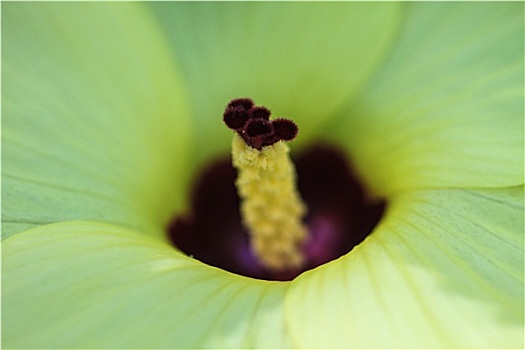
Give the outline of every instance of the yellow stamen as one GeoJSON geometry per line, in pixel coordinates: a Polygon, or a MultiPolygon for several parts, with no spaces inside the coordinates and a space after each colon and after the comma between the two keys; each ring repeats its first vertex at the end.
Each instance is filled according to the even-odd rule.
{"type": "Polygon", "coordinates": [[[302,201],[296,187],[296,175],[294,166],[289,157],[289,146],[282,141],[258,150],[247,145],[238,135],[234,135],[232,143],[232,151],[233,165],[239,170],[236,184],[241,200],[241,213],[244,224],[250,233],[252,249],[263,265],[271,270],[279,270],[302,267],[305,259],[301,250],[301,246],[306,236],[307,230],[301,220],[306,212],[306,206],[302,201]]]}

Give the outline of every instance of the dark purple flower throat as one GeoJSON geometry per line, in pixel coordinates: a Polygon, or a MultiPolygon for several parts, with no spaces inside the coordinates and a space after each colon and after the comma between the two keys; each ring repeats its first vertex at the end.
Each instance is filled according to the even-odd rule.
{"type": "MultiPolygon", "coordinates": [[[[306,149],[294,159],[298,178],[298,189],[308,208],[305,223],[308,229],[308,236],[301,248],[307,262],[301,271],[271,271],[264,268],[251,250],[248,234],[243,226],[239,211],[240,203],[234,183],[237,175],[228,157],[216,160],[203,169],[193,185],[191,196],[191,209],[188,214],[175,216],[168,228],[168,233],[173,244],[185,253],[207,264],[238,274],[259,279],[272,280],[291,280],[301,273],[335,259],[349,252],[371,232],[382,216],[384,209],[384,202],[371,202],[366,195],[365,191],[343,154],[333,147],[318,145],[306,149]]],[[[292,140],[297,134],[297,127],[292,121],[282,118],[270,121],[270,111],[264,107],[255,107],[250,99],[236,99],[229,103],[222,117],[226,125],[237,132],[251,147],[259,149],[282,140],[292,140]]]]}

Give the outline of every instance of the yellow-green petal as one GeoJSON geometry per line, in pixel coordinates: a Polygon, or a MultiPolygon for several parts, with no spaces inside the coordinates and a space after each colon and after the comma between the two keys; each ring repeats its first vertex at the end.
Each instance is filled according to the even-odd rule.
{"type": "Polygon", "coordinates": [[[385,220],[367,240],[344,257],[303,275],[293,282],[286,299],[287,321],[295,346],[307,348],[522,348],[524,343],[524,310],[523,187],[488,190],[434,190],[407,192],[398,196],[392,200],[385,220]],[[321,326],[316,320],[322,320],[321,326]]]}
{"type": "Polygon", "coordinates": [[[318,136],[318,128],[329,120],[358,90],[375,69],[389,45],[400,19],[400,3],[308,3],[249,2],[222,3],[212,2],[194,3],[155,3],[152,7],[171,41],[173,51],[180,62],[181,70],[190,91],[195,124],[199,134],[195,151],[199,160],[220,152],[227,153],[231,133],[222,125],[221,116],[227,102],[235,97],[252,97],[256,103],[269,107],[275,117],[284,116],[295,120],[300,128],[300,135],[296,142],[302,144],[318,136]],[[218,145],[212,149],[209,144],[218,145]]]}
{"type": "Polygon", "coordinates": [[[138,4],[121,3],[7,3],[2,6],[2,79],[3,231],[4,237],[38,225],[72,219],[90,219],[143,228],[147,232],[160,231],[173,211],[182,207],[184,193],[181,189],[185,176],[185,145],[188,135],[186,98],[173,67],[172,58],[148,11],[138,4]]]}
{"type": "Polygon", "coordinates": [[[285,348],[290,346],[284,325],[282,300],[288,284],[253,280],[215,269],[182,255],[171,247],[127,229],[105,224],[82,222],[70,222],[43,226],[13,236],[3,242],[3,346],[7,348],[145,348],[285,348]]]}
{"type": "Polygon", "coordinates": [[[519,185],[523,183],[524,115],[523,102],[524,80],[524,31],[523,2],[473,2],[461,3],[439,2],[435,3],[412,3],[407,5],[406,17],[392,50],[375,77],[371,79],[357,100],[328,131],[338,132],[339,141],[346,147],[375,191],[384,194],[404,189],[453,186],[486,187],[519,185]]]}

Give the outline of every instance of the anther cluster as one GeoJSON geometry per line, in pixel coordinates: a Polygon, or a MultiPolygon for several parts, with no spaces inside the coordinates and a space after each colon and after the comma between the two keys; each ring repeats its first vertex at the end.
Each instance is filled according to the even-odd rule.
{"type": "Polygon", "coordinates": [[[279,141],[289,141],[294,139],[298,132],[298,128],[293,121],[283,118],[279,118],[274,120],[270,120],[271,113],[267,108],[260,106],[255,106],[252,100],[248,98],[239,98],[231,101],[227,106],[223,115],[223,121],[229,128],[236,131],[246,144],[255,149],[260,150],[264,147],[272,145],[279,141]]]}

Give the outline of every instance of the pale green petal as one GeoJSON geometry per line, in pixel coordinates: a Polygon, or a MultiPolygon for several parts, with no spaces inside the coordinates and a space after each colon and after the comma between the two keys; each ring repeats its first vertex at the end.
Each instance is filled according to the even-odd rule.
{"type": "Polygon", "coordinates": [[[468,3],[409,3],[407,15],[391,54],[375,78],[371,80],[356,103],[327,131],[338,132],[339,140],[344,144],[375,191],[381,194],[409,188],[458,186],[471,186],[482,187],[519,185],[523,183],[524,112],[523,108],[524,42],[523,3],[472,2],[468,3]]]}
{"type": "Polygon", "coordinates": [[[318,127],[323,124],[353,96],[375,69],[389,45],[400,19],[400,3],[278,3],[274,2],[236,3],[191,2],[183,3],[172,3],[160,2],[152,6],[171,40],[174,53],[180,62],[184,76],[191,92],[192,105],[199,134],[196,146],[196,155],[199,159],[214,153],[228,152],[232,133],[222,125],[221,116],[227,101],[237,97],[252,97],[256,103],[269,107],[276,116],[286,116],[298,122],[301,133],[296,142],[302,144],[318,136],[318,127]],[[212,149],[209,144],[218,145],[212,149]]]}
{"type": "Polygon", "coordinates": [[[36,225],[71,219],[92,219],[151,230],[162,227],[173,212],[182,206],[184,193],[180,190],[185,177],[184,159],[188,128],[185,96],[178,83],[167,48],[146,10],[137,4],[83,3],[5,3],[2,7],[2,63],[3,231],[4,237],[36,225]]]}
{"type": "Polygon", "coordinates": [[[300,347],[373,348],[522,348],[524,340],[523,305],[524,296],[523,243],[523,187],[493,190],[434,190],[407,192],[393,199],[385,220],[367,240],[344,257],[300,276],[291,286],[286,301],[286,308],[288,325],[295,344],[300,347]]]}
{"type": "Polygon", "coordinates": [[[8,348],[216,348],[289,347],[283,320],[282,300],[288,284],[253,280],[215,269],[182,255],[169,246],[125,229],[110,225],[82,222],[71,222],[44,226],[11,237],[3,242],[3,346],[8,348]]]}

